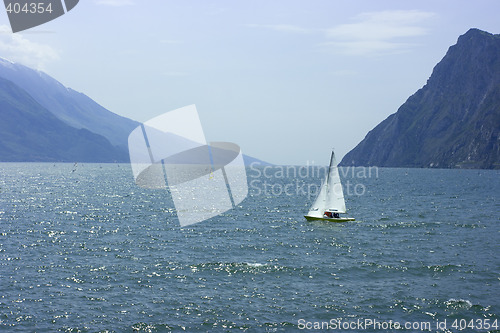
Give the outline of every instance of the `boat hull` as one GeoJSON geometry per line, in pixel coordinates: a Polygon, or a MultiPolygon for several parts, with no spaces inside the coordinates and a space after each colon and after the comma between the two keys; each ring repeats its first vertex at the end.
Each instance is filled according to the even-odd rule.
{"type": "Polygon", "coordinates": [[[352,221],[356,221],[354,220],[356,219],[347,217],[343,218],[333,218],[319,217],[307,216],[303,216],[309,221],[319,220],[323,221],[334,222],[338,223],[352,221]]]}

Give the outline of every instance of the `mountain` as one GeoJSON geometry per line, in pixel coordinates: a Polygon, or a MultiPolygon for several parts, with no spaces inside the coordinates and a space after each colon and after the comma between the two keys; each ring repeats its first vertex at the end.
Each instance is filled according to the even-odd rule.
{"type": "Polygon", "coordinates": [[[114,146],[103,136],[93,133],[86,129],[78,129],[68,125],[56,117],[36,101],[25,91],[11,81],[0,78],[0,112],[1,116],[0,129],[0,161],[15,161],[22,162],[26,161],[83,162],[108,162],[117,161],[124,162],[128,161],[128,154],[114,146]]]}
{"type": "Polygon", "coordinates": [[[341,165],[397,167],[480,168],[500,169],[500,35],[495,35],[476,29],[471,29],[459,38],[456,45],[450,47],[443,59],[436,65],[426,85],[409,98],[397,111],[371,130],[361,142],[341,160],[341,165]]]}
{"type": "Polygon", "coordinates": [[[0,77],[12,82],[25,91],[36,101],[55,116],[70,126],[80,129],[86,129],[97,134],[104,136],[112,145],[117,146],[125,152],[127,152],[127,144],[128,136],[133,129],[139,125],[137,122],[110,112],[85,95],[66,87],[56,80],[44,73],[16,63],[0,58],[0,77]]]}
{"type": "MultiPolygon", "coordinates": [[[[66,87],[45,73],[0,58],[0,162],[121,162],[129,162],[128,147],[128,136],[140,123],[110,112],[85,95],[66,87]]],[[[256,163],[262,165],[271,165],[263,161],[244,155],[245,164],[256,163]]]]}

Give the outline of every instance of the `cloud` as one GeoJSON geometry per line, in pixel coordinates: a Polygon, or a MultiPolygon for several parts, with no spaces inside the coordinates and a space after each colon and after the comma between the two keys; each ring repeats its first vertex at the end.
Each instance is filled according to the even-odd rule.
{"type": "Polygon", "coordinates": [[[51,61],[58,60],[59,56],[57,52],[49,46],[33,42],[25,38],[20,33],[12,33],[10,27],[4,25],[0,25],[0,56],[15,62],[18,62],[27,66],[38,69],[44,69],[45,64],[51,61]]]}
{"type": "Polygon", "coordinates": [[[99,5],[104,5],[117,7],[124,6],[133,5],[135,1],[131,0],[96,0],[96,3],[99,5]]]}
{"type": "Polygon", "coordinates": [[[257,28],[266,29],[283,32],[300,33],[306,33],[311,32],[307,29],[305,29],[298,26],[285,24],[264,25],[260,24],[248,24],[245,26],[252,28],[257,28]]]}
{"type": "Polygon", "coordinates": [[[426,27],[426,22],[435,17],[436,13],[417,10],[386,10],[388,11],[368,12],[358,14],[351,19],[352,23],[341,24],[325,29],[309,29],[294,25],[284,24],[247,24],[246,27],[265,29],[287,33],[303,34],[308,33],[321,36],[325,40],[318,44],[319,48],[325,51],[351,55],[376,55],[406,52],[416,45],[408,41],[411,38],[425,35],[429,33],[426,27]]]}
{"type": "Polygon", "coordinates": [[[333,47],[340,53],[359,55],[365,55],[382,54],[402,52],[408,50],[413,44],[400,42],[401,38],[407,38],[420,36],[428,34],[428,30],[422,24],[437,15],[433,13],[416,10],[394,10],[388,11],[361,13],[353,18],[357,22],[338,25],[326,30],[326,38],[329,40],[321,45],[326,46],[333,47]]]}

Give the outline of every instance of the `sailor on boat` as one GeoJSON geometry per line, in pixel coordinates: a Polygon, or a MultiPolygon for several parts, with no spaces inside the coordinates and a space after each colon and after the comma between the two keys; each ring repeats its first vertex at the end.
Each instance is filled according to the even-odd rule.
{"type": "Polygon", "coordinates": [[[340,216],[338,212],[326,211],[324,213],[324,217],[327,218],[340,218],[340,216]]]}

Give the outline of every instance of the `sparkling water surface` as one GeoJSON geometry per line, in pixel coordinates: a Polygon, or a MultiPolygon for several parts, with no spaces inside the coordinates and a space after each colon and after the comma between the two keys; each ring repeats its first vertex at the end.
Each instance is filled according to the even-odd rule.
{"type": "Polygon", "coordinates": [[[180,229],[171,197],[166,190],[146,190],[135,186],[130,165],[0,163],[0,331],[64,331],[77,332],[114,331],[223,331],[236,330],[253,332],[299,331],[301,322],[350,321],[373,319],[380,321],[417,322],[435,323],[446,320],[450,332],[458,331],[449,326],[456,319],[500,321],[500,172],[495,170],[375,169],[341,169],[349,214],[357,221],[345,223],[308,222],[303,218],[314,198],[313,190],[320,184],[323,173],[311,168],[248,168],[249,195],[237,208],[201,223],[180,229]]]}

